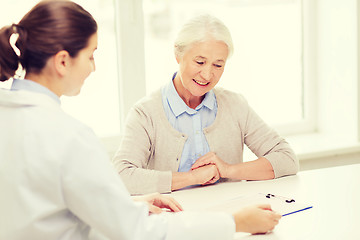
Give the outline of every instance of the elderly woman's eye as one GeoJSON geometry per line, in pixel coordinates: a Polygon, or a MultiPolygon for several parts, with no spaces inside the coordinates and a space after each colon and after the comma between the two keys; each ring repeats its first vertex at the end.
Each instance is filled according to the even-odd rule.
{"type": "Polygon", "coordinates": [[[202,65],[205,63],[202,61],[196,61],[197,64],[202,65]]]}
{"type": "Polygon", "coordinates": [[[215,67],[220,68],[222,67],[222,65],[216,64],[214,64],[215,67]]]}

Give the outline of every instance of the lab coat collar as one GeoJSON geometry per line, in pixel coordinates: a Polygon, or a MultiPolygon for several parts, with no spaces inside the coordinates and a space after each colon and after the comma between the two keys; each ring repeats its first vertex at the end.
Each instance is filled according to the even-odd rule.
{"type": "Polygon", "coordinates": [[[57,107],[56,106],[60,108],[60,104],[55,100],[49,96],[41,93],[37,93],[29,91],[23,90],[14,90],[14,91],[6,89],[0,89],[0,106],[13,107],[20,107],[41,106],[46,106],[50,107],[53,106],[57,107]]]}

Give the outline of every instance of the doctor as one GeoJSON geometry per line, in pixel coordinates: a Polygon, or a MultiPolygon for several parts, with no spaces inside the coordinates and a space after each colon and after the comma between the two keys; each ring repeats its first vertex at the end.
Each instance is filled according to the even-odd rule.
{"type": "Polygon", "coordinates": [[[0,89],[0,239],[88,239],[90,230],[94,229],[110,239],[132,240],[137,239],[232,239],[235,230],[253,233],[266,232],[274,228],[280,216],[269,210],[270,206],[257,206],[244,209],[232,215],[221,213],[200,213],[182,212],[181,206],[172,198],[155,193],[132,199],[110,162],[106,153],[91,130],[61,110],[59,97],[63,95],[77,95],[89,74],[96,69],[93,54],[97,47],[97,24],[91,15],[80,6],[70,1],[54,0],[56,1],[42,1],[26,14],[19,23],[4,27],[0,31],[0,80],[4,81],[14,77],[19,64],[26,70],[25,80],[15,79],[10,90],[0,89]],[[177,213],[149,214],[152,212],[159,213],[164,208],[177,213]],[[17,43],[13,44],[14,37],[17,43]]]}

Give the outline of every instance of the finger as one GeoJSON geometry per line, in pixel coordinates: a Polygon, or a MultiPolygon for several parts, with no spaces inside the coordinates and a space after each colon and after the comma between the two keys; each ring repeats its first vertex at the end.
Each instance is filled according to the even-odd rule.
{"type": "Polygon", "coordinates": [[[149,206],[149,212],[151,213],[160,214],[163,210],[160,208],[154,205],[150,204],[148,204],[149,206]]]}
{"type": "Polygon", "coordinates": [[[182,206],[173,198],[166,196],[162,196],[156,200],[154,204],[159,207],[164,208],[166,208],[174,212],[178,212],[183,210],[182,206]]]}
{"type": "Polygon", "coordinates": [[[207,185],[212,184],[211,180],[209,181],[208,181],[202,184],[203,186],[207,185]]]}
{"type": "Polygon", "coordinates": [[[192,165],[191,170],[197,169],[198,168],[209,164],[207,160],[206,162],[206,158],[205,160],[198,160],[192,165]]]}
{"type": "Polygon", "coordinates": [[[169,209],[174,212],[178,212],[183,211],[183,209],[181,205],[174,199],[170,197],[166,198],[168,199],[168,203],[167,204],[169,209]]]}
{"type": "Polygon", "coordinates": [[[274,216],[274,218],[277,222],[278,221],[282,218],[282,215],[278,213],[274,212],[273,211],[274,216]]]}
{"type": "Polygon", "coordinates": [[[190,170],[194,170],[197,169],[203,165],[199,166],[194,164],[191,168],[190,170]]]}
{"type": "Polygon", "coordinates": [[[209,181],[200,185],[204,186],[209,185],[213,183],[209,181]]]}
{"type": "Polygon", "coordinates": [[[271,218],[272,219],[275,221],[279,221],[282,217],[283,216],[279,213],[275,211],[270,208],[267,208],[266,205],[266,203],[263,209],[262,207],[263,210],[269,210],[269,212],[267,212],[271,215],[269,215],[271,218]]]}
{"type": "Polygon", "coordinates": [[[212,152],[209,152],[205,154],[197,159],[192,167],[192,169],[198,168],[202,166],[207,165],[212,163],[211,160],[211,156],[213,155],[212,152]]]}
{"type": "Polygon", "coordinates": [[[269,204],[258,204],[257,207],[259,207],[259,208],[264,210],[268,210],[272,211],[271,205],[269,204]]]}
{"type": "Polygon", "coordinates": [[[218,181],[219,179],[219,177],[214,176],[212,179],[203,184],[204,185],[212,184],[218,181]]]}
{"type": "Polygon", "coordinates": [[[170,202],[168,206],[168,209],[174,212],[178,212],[183,211],[182,207],[172,202],[170,202]]]}
{"type": "Polygon", "coordinates": [[[191,169],[193,170],[197,168],[209,165],[216,165],[216,162],[209,158],[205,158],[207,159],[198,160],[192,165],[191,169]]]}
{"type": "Polygon", "coordinates": [[[219,164],[218,158],[217,158],[215,153],[211,152],[209,152],[201,157],[193,164],[192,169],[193,169],[206,165],[214,164],[212,165],[218,166],[221,162],[219,164]]]}
{"type": "Polygon", "coordinates": [[[213,183],[214,178],[211,179],[201,185],[208,185],[213,183]]]}
{"type": "Polygon", "coordinates": [[[215,178],[215,176],[213,179],[209,181],[209,184],[212,184],[217,182],[219,178],[215,178]]]}
{"type": "Polygon", "coordinates": [[[180,211],[183,211],[184,210],[181,204],[174,199],[173,198],[174,203],[180,211]]]}
{"type": "Polygon", "coordinates": [[[218,169],[216,168],[215,176],[210,180],[210,184],[212,184],[218,181],[220,177],[220,175],[218,169]]]}
{"type": "Polygon", "coordinates": [[[215,177],[218,179],[221,177],[219,169],[218,170],[217,165],[215,165],[216,169],[215,168],[216,174],[215,172],[215,177]]]}
{"type": "Polygon", "coordinates": [[[211,152],[209,152],[201,156],[197,159],[197,161],[201,161],[207,159],[209,156],[211,152]]]}

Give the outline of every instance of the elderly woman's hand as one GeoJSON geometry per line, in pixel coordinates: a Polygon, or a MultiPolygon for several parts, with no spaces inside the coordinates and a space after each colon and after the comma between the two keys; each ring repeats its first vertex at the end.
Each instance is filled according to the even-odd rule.
{"type": "Polygon", "coordinates": [[[204,165],[190,171],[190,172],[195,180],[195,184],[199,184],[204,185],[215,183],[220,177],[220,175],[216,166],[214,165],[204,165]]]}
{"type": "Polygon", "coordinates": [[[140,201],[148,203],[149,209],[149,213],[154,213],[158,214],[164,211],[163,210],[163,209],[167,209],[173,212],[176,212],[183,211],[183,209],[179,203],[173,198],[159,193],[151,193],[153,194],[149,194],[140,196],[134,196],[133,199],[135,201],[140,201]]]}
{"type": "Polygon", "coordinates": [[[199,158],[197,160],[193,165],[190,170],[194,170],[207,165],[211,165],[212,164],[216,166],[219,172],[221,178],[227,178],[229,174],[228,173],[231,166],[231,165],[225,162],[216,155],[217,154],[213,152],[209,152],[199,158]]]}

